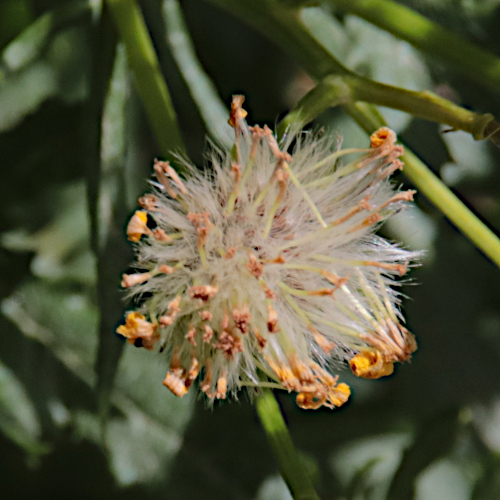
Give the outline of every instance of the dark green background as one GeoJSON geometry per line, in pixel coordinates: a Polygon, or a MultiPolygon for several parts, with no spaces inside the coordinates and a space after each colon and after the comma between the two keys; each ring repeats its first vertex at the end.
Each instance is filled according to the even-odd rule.
{"type": "MultiPolygon", "coordinates": [[[[160,155],[130,78],[124,69],[114,71],[115,93],[106,95],[103,150],[98,149],[99,114],[116,35],[111,21],[99,39],[83,1],[0,0],[0,160],[1,164],[0,267],[0,494],[4,499],[46,498],[105,499],[124,498],[213,499],[285,499],[287,494],[277,475],[277,466],[247,397],[207,409],[202,401],[176,399],[160,385],[167,365],[161,356],[127,347],[121,360],[110,410],[107,446],[102,445],[96,389],[98,371],[105,379],[121,349],[114,331],[125,307],[119,289],[120,276],[132,259],[132,251],[122,233],[136,196],[145,190],[153,158],[160,155]],[[106,340],[105,353],[96,367],[99,334],[106,340]],[[90,225],[89,206],[102,227],[97,235],[90,225]],[[7,52],[13,40],[22,42],[17,53],[7,52]],[[103,201],[96,206],[97,191],[103,201]]],[[[340,376],[354,388],[350,402],[338,410],[301,411],[287,394],[278,395],[292,435],[314,477],[322,499],[500,499],[500,298],[498,269],[457,232],[421,194],[416,196],[417,207],[407,217],[382,229],[385,235],[427,252],[420,267],[411,270],[404,308],[409,327],[416,335],[420,346],[411,364],[398,367],[394,376],[378,381],[354,380],[347,372],[340,376]]],[[[181,2],[199,58],[227,106],[233,93],[245,93],[250,122],[274,124],[312,84],[291,58],[269,41],[205,1],[188,0],[181,2]]],[[[500,91],[495,95],[447,67],[361,21],[349,17],[336,19],[331,41],[349,67],[389,83],[417,88],[424,84],[464,106],[500,116],[500,91]]],[[[435,124],[388,114],[388,119],[414,151],[445,179],[463,200],[494,227],[500,227],[500,150],[474,142],[464,133],[446,134],[435,124]]],[[[500,56],[500,1],[421,0],[405,3],[500,56]]],[[[193,161],[202,165],[206,131],[166,43],[160,0],[141,1],[172,96],[188,151],[193,161]]],[[[344,134],[346,144],[366,145],[366,137],[339,111],[325,113],[317,123],[331,133],[344,134]]],[[[402,174],[396,181],[407,184],[402,174]]]]}

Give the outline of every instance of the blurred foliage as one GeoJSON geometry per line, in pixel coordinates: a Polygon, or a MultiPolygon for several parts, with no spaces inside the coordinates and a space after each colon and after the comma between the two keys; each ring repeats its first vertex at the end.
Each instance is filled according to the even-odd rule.
{"type": "MultiPolygon", "coordinates": [[[[167,366],[162,358],[123,345],[113,332],[125,306],[119,288],[120,274],[133,258],[122,231],[137,197],[145,188],[153,157],[160,155],[126,67],[126,56],[110,22],[99,32],[99,2],[79,0],[1,0],[0,5],[0,146],[4,174],[0,220],[0,461],[2,498],[132,498],[280,500],[290,498],[249,402],[217,404],[212,412],[191,398],[176,399],[160,384],[167,366]],[[108,383],[109,408],[97,396],[98,375],[108,383]],[[101,425],[101,417],[110,414],[106,430],[101,425]]],[[[321,497],[345,499],[492,500],[500,498],[500,317],[498,271],[420,195],[415,206],[383,228],[390,237],[427,252],[420,267],[412,271],[405,308],[410,328],[416,333],[420,346],[413,363],[386,380],[360,381],[343,374],[354,390],[351,402],[337,411],[301,412],[287,394],[279,395],[294,439],[315,472],[321,497]]],[[[220,109],[207,107],[202,96],[218,93],[227,105],[233,93],[245,93],[251,122],[275,123],[313,84],[307,75],[272,43],[207,3],[187,0],[180,3],[194,45],[177,54],[164,16],[176,13],[176,1],[146,0],[142,5],[175,106],[190,157],[201,164],[206,129],[220,109]],[[200,58],[189,79],[178,57],[188,61],[196,54],[200,58]],[[196,80],[203,79],[201,95],[196,80]]],[[[349,67],[381,81],[415,89],[431,89],[475,110],[500,115],[498,98],[405,43],[352,16],[336,18],[320,7],[311,7],[303,15],[318,39],[349,67]]],[[[500,224],[500,152],[461,133],[445,133],[439,126],[389,111],[386,117],[406,141],[471,207],[498,228],[500,224]]],[[[488,0],[409,0],[404,3],[500,56],[500,2],[488,0]]],[[[345,145],[365,143],[367,139],[342,111],[333,110],[320,117],[317,124],[344,136],[345,145]]]]}

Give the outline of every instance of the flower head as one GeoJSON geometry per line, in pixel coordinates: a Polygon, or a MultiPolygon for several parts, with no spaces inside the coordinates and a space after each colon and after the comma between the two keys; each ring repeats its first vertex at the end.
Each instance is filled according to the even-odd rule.
{"type": "Polygon", "coordinates": [[[394,362],[409,360],[416,346],[413,336],[401,323],[395,277],[406,273],[408,264],[415,255],[375,235],[376,227],[412,199],[413,191],[398,192],[390,185],[389,176],[403,165],[399,158],[403,151],[391,129],[383,128],[372,134],[370,148],[332,151],[332,139],[306,134],[288,139],[281,145],[268,127],[247,126],[241,96],[234,96],[229,123],[235,128],[235,146],[231,152],[212,151],[209,168],[203,173],[187,164],[190,176],[183,180],[168,162],[155,161],[154,169],[157,180],[151,193],[138,198],[142,209],[134,213],[128,228],[129,239],[137,244],[137,264],[145,272],[123,276],[122,285],[134,295],[144,298],[139,311],[128,314],[126,324],[116,331],[136,345],[152,348],[155,344],[170,357],[170,365],[164,383],[176,396],[183,397],[197,379],[199,389],[214,401],[247,386],[272,386],[296,392],[297,405],[310,409],[341,406],[350,396],[350,388],[331,373],[346,362],[357,377],[376,378],[392,373],[394,362]]]}

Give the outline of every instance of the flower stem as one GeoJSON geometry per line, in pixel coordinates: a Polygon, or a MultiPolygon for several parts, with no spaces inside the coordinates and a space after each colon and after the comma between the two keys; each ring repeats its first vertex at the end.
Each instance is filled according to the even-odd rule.
{"type": "Polygon", "coordinates": [[[449,125],[455,129],[470,133],[477,140],[489,138],[492,142],[500,145],[500,123],[496,122],[492,114],[478,114],[461,107],[429,91],[412,91],[384,84],[353,74],[331,75],[326,77],[298,103],[297,107],[283,120],[278,129],[278,133],[283,133],[285,128],[292,124],[299,129],[329,107],[348,104],[361,101],[392,108],[407,112],[414,116],[449,125]]]}
{"type": "Polygon", "coordinates": [[[467,41],[461,36],[451,32],[412,10],[391,0],[326,0],[334,7],[344,12],[354,14],[404,40],[408,42],[417,48],[452,64],[455,69],[470,79],[489,88],[498,95],[500,94],[500,59],[493,54],[467,41]]]}
{"type": "Polygon", "coordinates": [[[134,75],[136,87],[140,98],[144,106],[158,144],[163,155],[169,155],[174,149],[181,153],[185,150],[177,122],[177,118],[166,83],[162,75],[157,56],[141,11],[136,0],[106,0],[122,40],[126,48],[129,65],[134,75]]]}
{"type": "Polygon", "coordinates": [[[319,497],[314,488],[311,480],[304,466],[299,457],[291,439],[285,422],[282,415],[278,404],[272,391],[268,390],[262,390],[257,400],[256,404],[257,412],[269,441],[280,464],[281,473],[291,492],[294,500],[319,500],[319,497]]]}

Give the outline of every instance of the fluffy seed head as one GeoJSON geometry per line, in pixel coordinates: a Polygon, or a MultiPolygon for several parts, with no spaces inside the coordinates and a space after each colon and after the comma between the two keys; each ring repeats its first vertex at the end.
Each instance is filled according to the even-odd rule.
{"type": "Polygon", "coordinates": [[[278,142],[269,127],[247,126],[242,96],[234,96],[229,123],[235,128],[235,147],[229,151],[212,150],[209,167],[202,174],[192,165],[184,165],[190,175],[183,180],[168,162],[155,161],[153,192],[138,198],[141,209],[134,213],[127,229],[128,238],[137,244],[137,264],[144,272],[123,276],[122,285],[142,300],[140,311],[129,313],[125,324],[116,331],[136,345],[151,349],[156,345],[169,356],[170,366],[163,382],[179,398],[186,394],[195,381],[210,400],[221,399],[245,386],[282,388],[297,393],[297,405],[307,409],[341,406],[350,396],[350,388],[331,373],[347,363],[355,375],[372,379],[391,374],[394,362],[408,361],[416,347],[415,339],[401,323],[395,277],[406,274],[408,263],[417,256],[375,235],[376,227],[412,199],[414,191],[399,192],[392,187],[388,177],[403,166],[399,158],[403,150],[391,129],[383,128],[372,134],[369,148],[348,150],[334,149],[333,140],[307,133],[278,142]]]}

